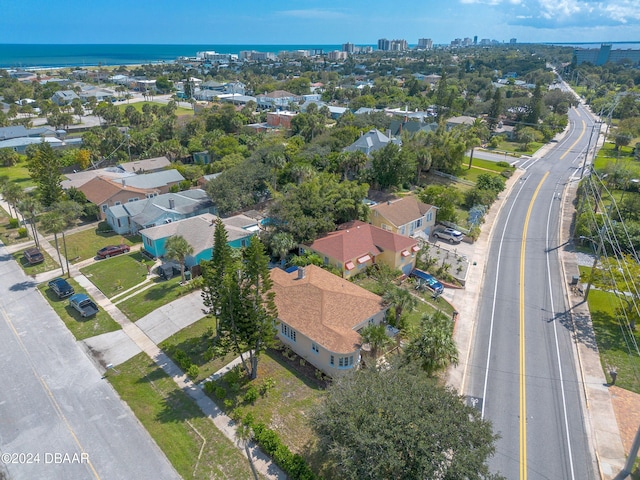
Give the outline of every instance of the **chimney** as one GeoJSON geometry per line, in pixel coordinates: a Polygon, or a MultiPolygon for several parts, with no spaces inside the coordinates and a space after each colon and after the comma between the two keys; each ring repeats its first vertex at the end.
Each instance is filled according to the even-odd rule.
{"type": "Polygon", "coordinates": [[[126,187],[126,178],[122,178],[122,186],[125,187],[126,187]]]}
{"type": "Polygon", "coordinates": [[[169,198],[169,209],[172,209],[172,211],[175,207],[175,203],[173,198],[169,198]]]}
{"type": "Polygon", "coordinates": [[[297,274],[297,279],[304,279],[306,274],[305,269],[305,267],[298,267],[297,274]]]}

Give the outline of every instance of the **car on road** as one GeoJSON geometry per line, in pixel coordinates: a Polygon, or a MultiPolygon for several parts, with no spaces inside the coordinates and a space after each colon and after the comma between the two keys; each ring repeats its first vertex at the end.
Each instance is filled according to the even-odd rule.
{"type": "Polygon", "coordinates": [[[26,261],[31,265],[42,263],[44,260],[44,256],[38,248],[29,248],[24,251],[23,255],[26,261]]]}
{"type": "Polygon", "coordinates": [[[448,241],[450,243],[460,243],[463,238],[463,233],[452,228],[446,228],[443,230],[438,230],[433,233],[434,237],[439,239],[448,241]]]}
{"type": "Polygon", "coordinates": [[[83,318],[86,318],[97,314],[98,310],[97,305],[85,294],[79,293],[72,295],[69,299],[69,305],[73,308],[78,311],[83,318]]]}
{"type": "Polygon", "coordinates": [[[416,289],[420,289],[425,287],[429,289],[438,295],[443,293],[444,289],[444,285],[431,275],[418,269],[415,269],[409,274],[417,279],[416,289]]]}
{"type": "Polygon", "coordinates": [[[109,245],[104,247],[97,251],[96,256],[100,259],[109,258],[112,256],[124,253],[128,253],[130,251],[130,247],[124,243],[119,245],[109,245]]]}
{"type": "Polygon", "coordinates": [[[74,294],[74,289],[64,278],[59,277],[47,282],[50,289],[60,298],[65,298],[74,294]]]}

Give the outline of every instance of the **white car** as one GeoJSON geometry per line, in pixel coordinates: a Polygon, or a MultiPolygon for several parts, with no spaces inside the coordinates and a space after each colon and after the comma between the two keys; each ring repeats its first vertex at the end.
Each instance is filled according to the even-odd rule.
{"type": "Polygon", "coordinates": [[[448,241],[450,243],[460,243],[463,237],[462,233],[452,228],[446,228],[443,230],[437,231],[433,234],[435,238],[448,241]]]}

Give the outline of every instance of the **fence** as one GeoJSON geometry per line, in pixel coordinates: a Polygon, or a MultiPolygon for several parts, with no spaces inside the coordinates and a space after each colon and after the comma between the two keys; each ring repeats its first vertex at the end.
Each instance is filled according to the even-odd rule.
{"type": "Polygon", "coordinates": [[[475,183],[471,181],[457,177],[454,176],[440,171],[435,170],[431,170],[430,173],[449,179],[456,182],[471,186],[475,186],[475,183]]]}

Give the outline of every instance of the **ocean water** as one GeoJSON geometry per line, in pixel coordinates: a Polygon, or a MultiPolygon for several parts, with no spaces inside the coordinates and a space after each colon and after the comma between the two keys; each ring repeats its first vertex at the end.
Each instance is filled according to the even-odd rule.
{"type": "Polygon", "coordinates": [[[0,68],[32,68],[69,67],[123,65],[171,62],[182,56],[189,57],[194,57],[198,51],[215,51],[219,53],[237,54],[243,50],[251,50],[276,53],[284,50],[313,49],[321,49],[325,52],[341,49],[341,45],[186,45],[94,44],[75,45],[67,44],[54,45],[50,44],[0,44],[0,68]]]}

